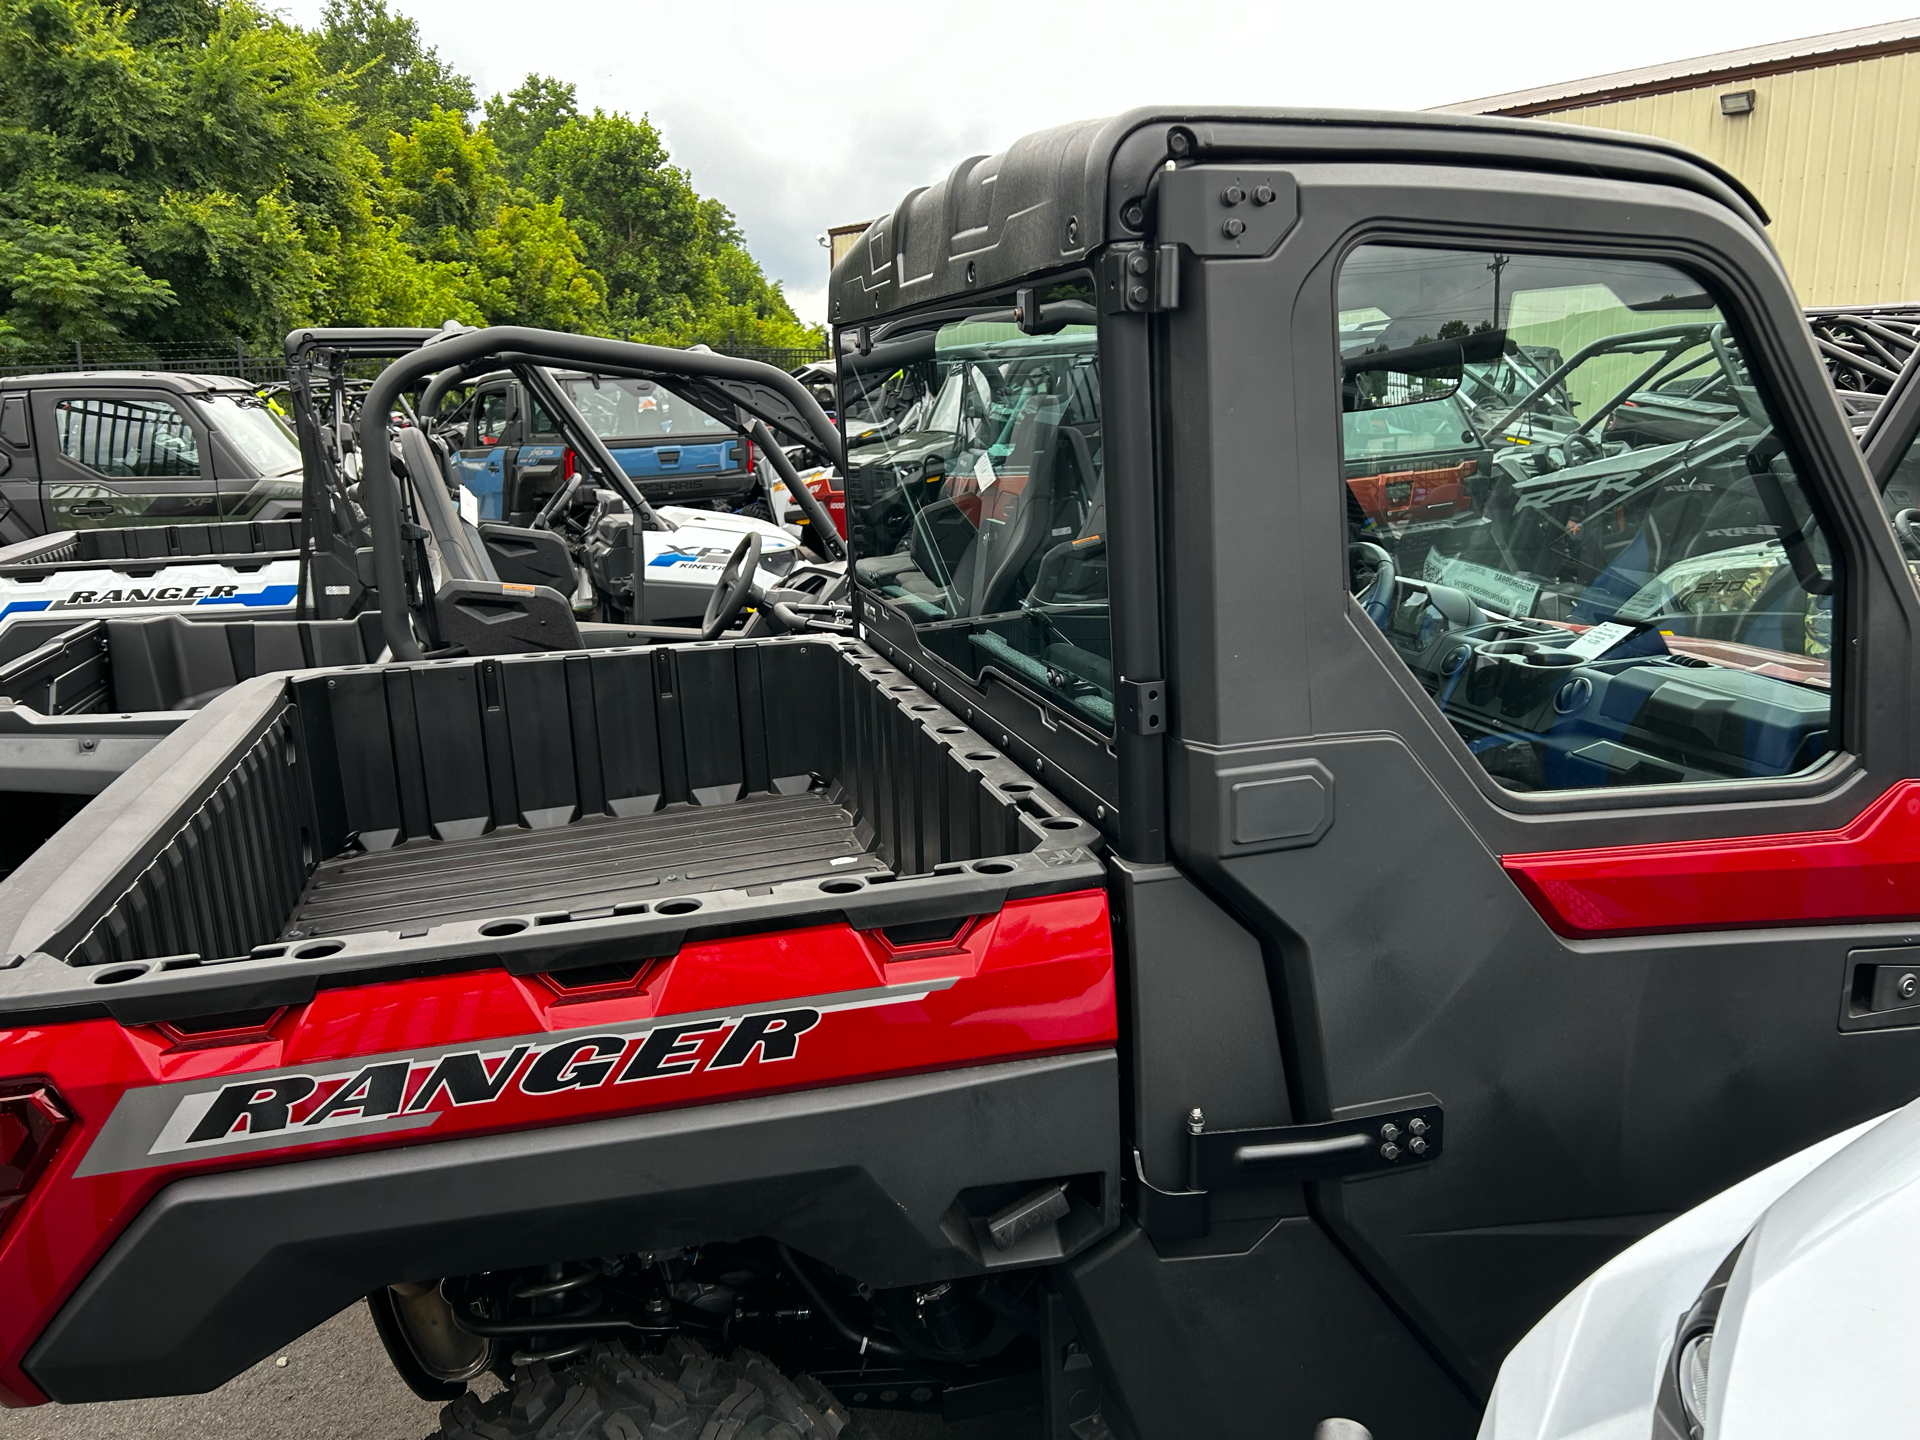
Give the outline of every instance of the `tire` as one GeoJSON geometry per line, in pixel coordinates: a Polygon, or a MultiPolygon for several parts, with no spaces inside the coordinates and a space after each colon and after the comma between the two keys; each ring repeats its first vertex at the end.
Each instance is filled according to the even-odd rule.
{"type": "Polygon", "coordinates": [[[517,1370],[513,1389],[481,1403],[470,1391],[442,1410],[440,1431],[429,1440],[870,1440],[869,1432],[821,1385],[809,1377],[786,1378],[765,1356],[743,1350],[720,1360],[695,1341],[676,1336],[661,1355],[639,1354],[620,1342],[597,1343],[587,1355],[557,1371],[542,1362],[517,1370]]]}

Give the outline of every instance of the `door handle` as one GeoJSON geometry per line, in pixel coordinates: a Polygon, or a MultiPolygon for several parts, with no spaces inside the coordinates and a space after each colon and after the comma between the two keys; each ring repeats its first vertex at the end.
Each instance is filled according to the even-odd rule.
{"type": "Polygon", "coordinates": [[[665,448],[656,449],[656,456],[662,465],[677,465],[681,457],[681,451],[678,447],[669,449],[665,448]]]}
{"type": "Polygon", "coordinates": [[[114,508],[109,502],[102,500],[89,500],[76,503],[69,507],[69,514],[83,518],[104,518],[114,513],[114,508]]]}

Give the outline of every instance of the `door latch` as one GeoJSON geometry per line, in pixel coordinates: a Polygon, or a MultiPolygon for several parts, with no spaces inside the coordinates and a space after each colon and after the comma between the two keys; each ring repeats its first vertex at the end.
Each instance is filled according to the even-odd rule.
{"type": "Polygon", "coordinates": [[[1204,1113],[1197,1107],[1188,1116],[1187,1191],[1161,1191],[1146,1179],[1137,1149],[1134,1153],[1136,1220],[1157,1240],[1195,1239],[1210,1231],[1210,1194],[1240,1186],[1344,1179],[1425,1166],[1440,1155],[1444,1138],[1444,1111],[1436,1096],[1420,1095],[1315,1124],[1214,1131],[1206,1130],[1204,1113]]]}

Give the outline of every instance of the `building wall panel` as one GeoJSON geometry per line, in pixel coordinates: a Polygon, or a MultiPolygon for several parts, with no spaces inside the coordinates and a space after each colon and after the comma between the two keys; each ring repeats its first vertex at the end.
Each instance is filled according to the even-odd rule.
{"type": "Polygon", "coordinates": [[[1662,93],[1556,112],[1538,118],[1660,136],[1687,145],[1725,166],[1751,187],[1771,215],[1773,240],[1803,302],[1812,306],[1920,301],[1920,104],[1920,53],[1907,53],[1662,93]],[[1719,112],[1720,95],[1749,88],[1757,94],[1753,113],[1727,117],[1719,112]]]}

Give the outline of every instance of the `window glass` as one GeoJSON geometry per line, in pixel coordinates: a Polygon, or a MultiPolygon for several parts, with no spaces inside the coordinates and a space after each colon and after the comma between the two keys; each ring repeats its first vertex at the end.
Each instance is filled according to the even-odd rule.
{"type": "Polygon", "coordinates": [[[1917,434],[1889,477],[1882,493],[1882,503],[1888,518],[1892,521],[1901,540],[1910,568],[1920,564],[1920,434],[1917,434]]]}
{"type": "Polygon", "coordinates": [[[70,459],[108,477],[196,477],[200,474],[196,439],[188,420],[178,409],[163,400],[76,398],[59,400],[54,411],[60,449],[70,459]]]}
{"type": "Polygon", "coordinates": [[[609,440],[696,437],[715,432],[728,435],[732,431],[719,420],[654,382],[636,379],[578,377],[565,379],[561,382],[570,400],[596,435],[609,440]]]}
{"type": "Polygon", "coordinates": [[[478,445],[488,446],[500,443],[511,414],[510,395],[505,389],[492,389],[479,392],[475,414],[475,429],[478,445]]]}
{"type": "Polygon", "coordinates": [[[302,463],[297,443],[289,430],[261,399],[251,396],[222,394],[201,396],[223,434],[238,447],[262,477],[298,471],[302,463]]]}
{"type": "Polygon", "coordinates": [[[1760,378],[1745,361],[1735,331],[1696,280],[1660,264],[1368,245],[1343,266],[1339,306],[1344,496],[1351,591],[1488,771],[1509,789],[1544,790],[1792,775],[1829,752],[1841,578],[1809,494],[1774,431],[1760,378]]]}
{"type": "Polygon", "coordinates": [[[1012,297],[982,301],[976,311],[897,321],[875,330],[870,353],[841,359],[850,542],[860,583],[914,623],[924,645],[977,681],[990,668],[1007,681],[1030,688],[1073,717],[1105,732],[1113,729],[1114,697],[1109,623],[1097,340],[1091,286],[1076,282],[1046,288],[1035,334],[1015,324],[1012,297]]]}

